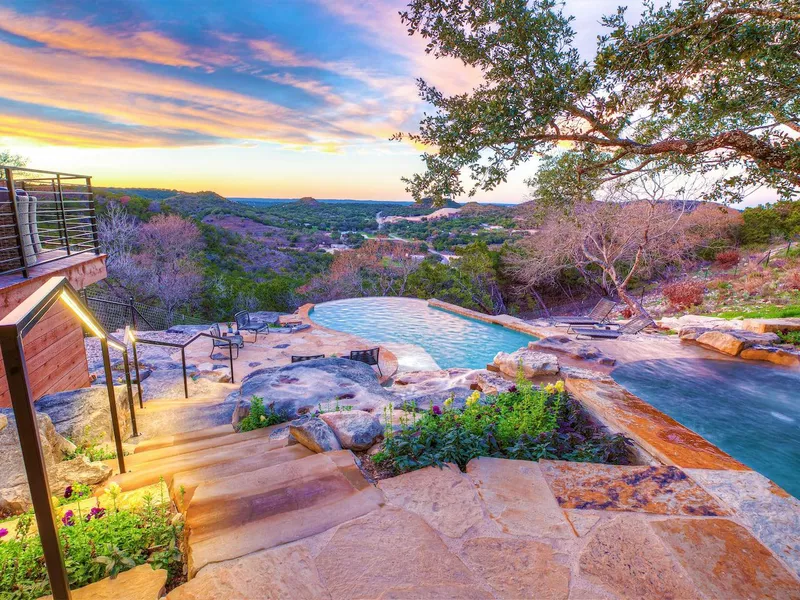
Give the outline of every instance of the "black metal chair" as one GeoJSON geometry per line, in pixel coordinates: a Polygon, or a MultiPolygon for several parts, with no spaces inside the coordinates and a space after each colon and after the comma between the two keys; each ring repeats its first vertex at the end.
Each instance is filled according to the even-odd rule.
{"type": "MultiPolygon", "coordinates": [[[[213,357],[215,349],[218,347],[228,349],[236,348],[236,358],[238,359],[240,347],[243,347],[244,343],[243,336],[237,334],[224,337],[224,339],[212,339],[212,349],[209,357],[213,357]],[[226,341],[230,339],[230,344],[226,341]]],[[[219,338],[223,338],[218,324],[213,324],[210,331],[211,335],[219,338]]]]}
{"type": "Polygon", "coordinates": [[[351,351],[349,356],[350,360],[359,361],[371,366],[376,366],[381,376],[383,375],[379,363],[379,355],[380,347],[370,349],[351,351]]]}
{"type": "Polygon", "coordinates": [[[303,356],[291,355],[291,363],[297,363],[311,360],[322,359],[326,357],[323,353],[319,355],[313,355],[303,356]]]}
{"type": "Polygon", "coordinates": [[[622,325],[615,324],[601,325],[590,328],[577,327],[572,329],[576,335],[576,339],[586,338],[599,339],[616,339],[625,334],[633,335],[639,333],[648,327],[656,325],[649,316],[641,315],[622,325]]]}
{"type": "Polygon", "coordinates": [[[248,311],[241,311],[235,314],[235,319],[238,331],[247,331],[254,334],[253,344],[257,341],[257,337],[259,332],[265,331],[269,334],[269,324],[265,323],[254,323],[252,322],[248,311]]]}

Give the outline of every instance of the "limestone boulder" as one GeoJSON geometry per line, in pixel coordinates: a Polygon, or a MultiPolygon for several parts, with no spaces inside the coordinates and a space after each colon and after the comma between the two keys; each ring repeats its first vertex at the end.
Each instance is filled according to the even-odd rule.
{"type": "Polygon", "coordinates": [[[741,351],[740,358],[748,360],[754,360],[767,361],[776,364],[786,366],[800,366],[800,351],[792,349],[775,346],[755,345],[741,351]]]}
{"type": "Polygon", "coordinates": [[[577,367],[567,366],[566,365],[561,367],[560,372],[566,379],[578,379],[603,382],[613,382],[613,378],[611,376],[599,371],[577,367]]]}
{"type": "Polygon", "coordinates": [[[743,321],[735,319],[724,319],[719,317],[715,317],[699,315],[683,315],[679,317],[665,317],[657,321],[657,325],[661,329],[678,331],[688,327],[698,327],[706,329],[721,329],[726,330],[739,329],[743,329],[743,321]]]}
{"type": "Polygon", "coordinates": [[[91,462],[84,456],[78,456],[74,458],[54,463],[52,467],[48,469],[48,475],[51,491],[54,495],[62,495],[66,487],[78,482],[87,485],[94,486],[102,483],[112,475],[112,469],[103,462],[91,462]]]}
{"type": "Polygon", "coordinates": [[[420,409],[427,409],[434,405],[441,406],[443,402],[452,396],[454,400],[453,406],[457,408],[463,407],[466,400],[477,387],[477,379],[482,370],[477,370],[462,368],[452,368],[432,371],[421,371],[405,373],[397,377],[391,391],[400,398],[400,402],[395,402],[396,407],[404,403],[412,404],[420,409]]]}
{"type": "Polygon", "coordinates": [[[800,318],[777,318],[773,319],[746,319],[742,321],[742,325],[743,329],[756,333],[773,333],[791,331],[800,331],[800,318]]]}
{"type": "Polygon", "coordinates": [[[261,397],[278,412],[292,419],[309,413],[338,401],[340,405],[348,405],[356,409],[371,412],[379,411],[396,398],[379,384],[377,376],[373,369],[366,364],[341,358],[329,358],[257,370],[243,378],[241,389],[230,396],[241,404],[236,414],[246,414],[252,396],[261,397]]]}
{"type": "Polygon", "coordinates": [[[375,444],[383,435],[383,428],[377,416],[364,411],[354,410],[325,413],[320,415],[320,419],[332,429],[342,448],[358,451],[366,450],[375,444]]]}
{"type": "MultiPolygon", "coordinates": [[[[55,393],[44,396],[36,402],[37,411],[47,414],[60,435],[68,437],[77,443],[85,441],[113,442],[113,436],[110,406],[106,385],[96,385],[91,387],[55,393]]],[[[126,386],[115,386],[115,397],[120,429],[123,439],[129,438],[132,434],[130,410],[128,402],[126,386]]]]}
{"type": "MultiPolygon", "coordinates": [[[[30,506],[30,497],[15,418],[9,408],[0,412],[0,512],[22,512],[30,506]]],[[[74,450],[75,446],[58,434],[50,418],[44,414],[38,414],[37,419],[41,444],[47,469],[54,472],[54,466],[61,462],[66,452],[74,450]]]]}
{"type": "Polygon", "coordinates": [[[705,331],[696,337],[695,342],[704,347],[732,356],[738,356],[743,349],[756,345],[772,344],[779,341],[778,335],[771,333],[759,334],[745,331],[737,330],[722,331],[722,330],[705,331]]]}
{"type": "Polygon", "coordinates": [[[292,437],[299,443],[313,451],[319,453],[343,449],[334,432],[328,424],[320,418],[307,416],[293,421],[289,425],[289,431],[292,437]]]}
{"type": "Polygon", "coordinates": [[[546,375],[553,375],[559,373],[559,362],[557,357],[553,354],[538,351],[528,348],[524,348],[509,354],[504,352],[499,352],[494,359],[494,365],[504,374],[511,377],[516,377],[518,371],[521,367],[525,377],[530,378],[546,375]]]}
{"type": "Polygon", "coordinates": [[[566,335],[560,335],[543,338],[528,345],[530,349],[543,352],[555,352],[578,360],[589,361],[608,366],[613,366],[616,361],[612,358],[605,355],[596,347],[589,344],[578,341],[566,335]]]}
{"type": "Polygon", "coordinates": [[[487,395],[495,395],[508,392],[515,387],[515,382],[495,373],[485,370],[480,370],[476,380],[476,388],[487,395]]]}

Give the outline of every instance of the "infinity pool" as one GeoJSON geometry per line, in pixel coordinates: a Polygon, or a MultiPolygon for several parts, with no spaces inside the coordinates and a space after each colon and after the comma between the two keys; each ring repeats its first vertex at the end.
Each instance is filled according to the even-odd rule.
{"type": "Polygon", "coordinates": [[[359,336],[376,343],[394,342],[420,345],[431,355],[441,368],[463,367],[468,368],[485,368],[499,351],[512,352],[526,346],[534,337],[499,326],[467,318],[429,307],[424,300],[401,298],[359,298],[328,302],[317,305],[310,317],[320,325],[359,336]]]}
{"type": "Polygon", "coordinates": [[[690,359],[669,359],[636,362],[623,365],[612,372],[614,379],[633,393],[702,436],[741,462],[768,477],[796,497],[800,497],[800,371],[735,361],[690,359]]]}

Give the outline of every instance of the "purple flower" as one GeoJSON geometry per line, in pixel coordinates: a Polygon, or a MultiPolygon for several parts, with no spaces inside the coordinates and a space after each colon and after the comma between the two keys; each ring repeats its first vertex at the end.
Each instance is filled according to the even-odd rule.
{"type": "Polygon", "coordinates": [[[87,523],[93,519],[99,519],[105,515],[105,509],[101,507],[93,507],[85,519],[87,523]]]}
{"type": "Polygon", "coordinates": [[[432,410],[433,414],[437,415],[441,415],[442,413],[442,412],[439,406],[435,405],[432,408],[432,410]]]}
{"type": "Polygon", "coordinates": [[[72,495],[73,494],[73,490],[72,486],[67,486],[65,489],[64,493],[64,497],[65,499],[69,499],[72,495]]]}
{"type": "Polygon", "coordinates": [[[0,528],[0,538],[2,538],[9,534],[8,529],[4,528],[0,528]]]}
{"type": "Polygon", "coordinates": [[[72,510],[69,510],[65,512],[63,518],[62,516],[62,521],[63,525],[68,526],[73,526],[74,524],[74,514],[72,510]]]}

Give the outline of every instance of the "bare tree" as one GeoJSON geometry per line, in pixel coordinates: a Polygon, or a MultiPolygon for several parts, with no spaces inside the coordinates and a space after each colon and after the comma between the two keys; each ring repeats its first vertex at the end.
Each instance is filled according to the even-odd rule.
{"type": "Polygon", "coordinates": [[[552,283],[567,269],[574,268],[590,283],[596,285],[606,293],[614,291],[634,314],[646,314],[644,307],[628,290],[635,277],[649,275],[656,266],[682,260],[693,241],[684,225],[684,218],[690,205],[686,200],[673,194],[684,193],[691,187],[684,180],[676,193],[673,181],[643,176],[635,182],[604,188],[599,195],[603,199],[575,204],[571,215],[554,208],[545,209],[540,230],[522,243],[518,251],[510,259],[510,270],[522,289],[530,291],[541,285],[552,283]]]}
{"type": "Polygon", "coordinates": [[[158,298],[171,317],[176,309],[195,299],[202,285],[202,275],[196,255],[203,247],[202,238],[199,230],[193,223],[176,215],[158,215],[140,228],[139,251],[135,258],[141,271],[140,279],[142,288],[148,295],[158,298]]]}

